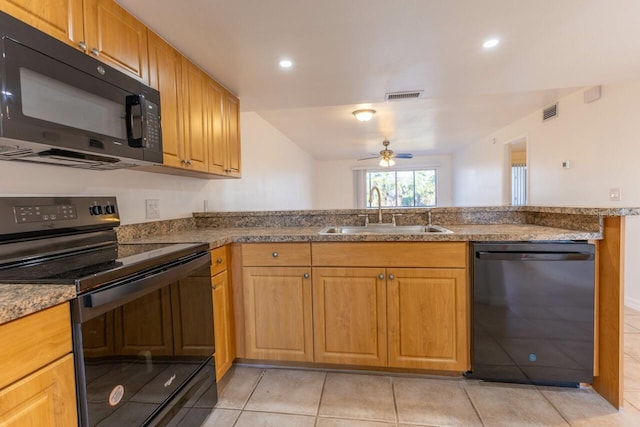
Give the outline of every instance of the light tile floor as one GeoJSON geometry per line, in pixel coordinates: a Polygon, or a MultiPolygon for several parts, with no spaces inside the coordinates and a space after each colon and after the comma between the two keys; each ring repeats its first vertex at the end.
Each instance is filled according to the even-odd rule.
{"type": "Polygon", "coordinates": [[[269,368],[234,366],[218,385],[219,399],[217,406],[205,423],[204,427],[307,427],[392,427],[427,426],[640,426],[640,311],[625,308],[625,409],[619,412],[590,388],[574,389],[480,382],[454,378],[429,378],[412,376],[269,368]]]}

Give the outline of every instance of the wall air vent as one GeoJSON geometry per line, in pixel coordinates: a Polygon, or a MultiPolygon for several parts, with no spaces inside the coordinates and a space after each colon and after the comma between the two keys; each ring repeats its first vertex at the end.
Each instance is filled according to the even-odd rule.
{"type": "Polygon", "coordinates": [[[414,99],[422,98],[424,91],[420,90],[414,91],[389,92],[385,93],[385,101],[398,101],[414,99]]]}
{"type": "Polygon", "coordinates": [[[558,116],[558,104],[556,101],[556,103],[548,107],[543,110],[543,121],[545,121],[549,120],[558,116]]]}

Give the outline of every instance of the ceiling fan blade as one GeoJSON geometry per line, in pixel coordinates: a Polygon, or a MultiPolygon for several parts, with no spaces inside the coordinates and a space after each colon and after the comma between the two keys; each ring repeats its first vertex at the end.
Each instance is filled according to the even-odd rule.
{"type": "Polygon", "coordinates": [[[376,159],[380,157],[381,156],[372,156],[374,157],[369,157],[365,158],[357,159],[357,161],[361,161],[365,160],[376,159]]]}
{"type": "Polygon", "coordinates": [[[413,158],[413,154],[409,153],[399,153],[394,155],[395,158],[406,159],[411,159],[413,158]]]}

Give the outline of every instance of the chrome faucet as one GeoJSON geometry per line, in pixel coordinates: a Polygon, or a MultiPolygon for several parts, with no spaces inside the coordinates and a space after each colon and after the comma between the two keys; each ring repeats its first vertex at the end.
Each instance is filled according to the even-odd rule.
{"type": "Polygon", "coordinates": [[[377,186],[373,186],[370,191],[369,196],[369,204],[372,204],[372,197],[374,190],[377,192],[378,198],[378,223],[380,224],[384,223],[382,222],[381,201],[381,194],[379,189],[377,186]]]}
{"type": "Polygon", "coordinates": [[[428,211],[427,209],[428,227],[430,227],[432,226],[432,214],[430,208],[428,211]]]}

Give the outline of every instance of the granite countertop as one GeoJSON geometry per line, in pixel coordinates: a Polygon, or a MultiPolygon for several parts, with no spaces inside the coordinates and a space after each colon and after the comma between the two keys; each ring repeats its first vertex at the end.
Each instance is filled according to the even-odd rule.
{"type": "Polygon", "coordinates": [[[401,234],[369,234],[363,235],[351,234],[321,235],[317,233],[324,227],[252,227],[230,228],[203,228],[174,232],[170,234],[162,234],[129,240],[128,243],[164,243],[207,242],[212,248],[235,242],[243,243],[260,242],[361,242],[428,241],[523,241],[535,240],[539,241],[562,240],[593,240],[602,239],[602,234],[598,232],[580,231],[526,224],[493,224],[491,225],[442,225],[455,233],[451,234],[423,234],[417,235],[401,234]]]}
{"type": "MultiPolygon", "coordinates": [[[[594,231],[580,231],[529,224],[449,225],[442,225],[453,231],[453,234],[431,234],[411,235],[407,234],[397,235],[370,234],[364,235],[350,234],[322,235],[318,234],[323,227],[308,226],[304,227],[247,227],[225,228],[193,228],[137,238],[121,239],[122,243],[172,243],[205,242],[212,248],[235,242],[243,243],[260,242],[374,242],[417,241],[513,241],[588,240],[602,239],[602,233],[594,231]]],[[[4,323],[29,314],[75,298],[75,285],[0,284],[0,324],[4,323]]]]}
{"type": "Polygon", "coordinates": [[[30,284],[0,284],[0,324],[31,314],[70,300],[76,297],[76,290],[75,285],[52,285],[30,284]]]}

